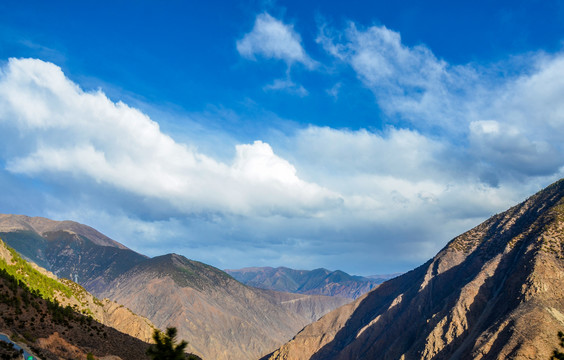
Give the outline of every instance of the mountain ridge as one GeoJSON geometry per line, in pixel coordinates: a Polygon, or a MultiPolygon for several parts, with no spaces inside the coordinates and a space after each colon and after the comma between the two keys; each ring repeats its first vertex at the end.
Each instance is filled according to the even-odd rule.
{"type": "Polygon", "coordinates": [[[109,238],[90,227],[71,221],[60,222],[38,217],[28,217],[24,215],[0,215],[0,237],[25,258],[54,273],[59,277],[71,279],[81,284],[91,292],[95,293],[103,288],[119,274],[147,259],[145,255],[140,254],[109,238]]]}
{"type": "Polygon", "coordinates": [[[24,215],[4,214],[0,214],[0,232],[6,231],[23,230],[33,230],[42,235],[49,232],[54,232],[62,230],[72,232],[86,237],[98,245],[103,246],[108,246],[131,250],[124,245],[104,235],[93,228],[70,220],[58,221],[53,220],[42,217],[31,217],[24,215]]]}
{"type": "Polygon", "coordinates": [[[323,268],[308,270],[297,270],[285,267],[250,267],[239,269],[228,269],[224,271],[243,283],[255,287],[272,290],[314,295],[338,296],[352,299],[356,299],[363,294],[376,288],[384,279],[379,280],[371,279],[366,277],[350,275],[340,270],[331,271],[323,268]]]}
{"type": "Polygon", "coordinates": [[[22,216],[4,216],[0,224],[0,237],[25,257],[45,267],[56,275],[74,280],[96,296],[102,298],[106,297],[126,306],[134,312],[147,318],[161,329],[171,326],[177,327],[179,338],[185,338],[189,343],[188,350],[205,358],[224,359],[256,359],[280,346],[306,325],[333,309],[349,301],[344,298],[284,293],[253,288],[242,284],[226,273],[209,265],[174,254],[170,254],[149,258],[126,248],[102,245],[88,237],[94,232],[80,230],[88,227],[71,222],[54,222],[22,216]],[[71,224],[77,231],[65,229],[65,224],[71,224]],[[33,225],[26,226],[25,221],[31,221],[33,225]],[[45,224],[41,228],[36,223],[45,224]],[[41,234],[35,230],[44,230],[41,234]]]}
{"type": "Polygon", "coordinates": [[[437,255],[416,269],[382,284],[376,289],[353,302],[326,315],[316,322],[307,326],[290,341],[265,359],[416,359],[460,359],[549,358],[557,344],[556,332],[564,327],[564,188],[564,180],[560,180],[503,213],[495,215],[481,224],[451,240],[437,255]]]}
{"type": "Polygon", "coordinates": [[[211,266],[174,254],[167,254],[150,259],[134,267],[117,278],[102,295],[122,303],[133,311],[149,318],[159,327],[173,326],[177,328],[180,335],[189,342],[188,350],[205,358],[222,359],[247,359],[258,358],[284,342],[279,339],[289,339],[297,331],[329,311],[348,301],[340,298],[283,293],[249,287],[239,282],[226,273],[211,266]]]}
{"type": "Polygon", "coordinates": [[[95,321],[146,342],[151,342],[153,332],[156,328],[149,320],[137,315],[122,305],[107,299],[99,300],[86,291],[83,287],[67,279],[59,279],[53,274],[35,264],[26,262],[14,250],[10,248],[0,239],[0,268],[15,276],[31,290],[36,291],[45,299],[56,302],[62,306],[70,306],[74,311],[91,317],[95,321]]]}

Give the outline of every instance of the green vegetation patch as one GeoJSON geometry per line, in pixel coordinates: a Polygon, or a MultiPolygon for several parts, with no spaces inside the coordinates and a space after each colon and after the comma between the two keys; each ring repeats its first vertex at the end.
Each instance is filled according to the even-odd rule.
{"type": "Polygon", "coordinates": [[[0,240],[0,246],[6,247],[12,256],[12,260],[15,264],[8,264],[4,259],[0,259],[0,269],[2,269],[15,278],[25,284],[32,290],[38,291],[44,299],[55,300],[55,296],[56,292],[59,292],[70,298],[73,294],[72,290],[58,281],[47,276],[32,267],[30,263],[26,261],[13,249],[0,240]]]}

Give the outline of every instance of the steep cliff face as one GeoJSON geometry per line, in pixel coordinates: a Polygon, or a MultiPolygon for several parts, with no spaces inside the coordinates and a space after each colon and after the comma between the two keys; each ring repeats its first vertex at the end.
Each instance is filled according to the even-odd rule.
{"type": "Polygon", "coordinates": [[[116,279],[103,295],[124,304],[133,311],[149,318],[159,327],[175,326],[178,330],[180,338],[186,339],[189,343],[189,350],[207,359],[256,359],[281,345],[304,326],[331,310],[347,302],[341,298],[293,294],[257,289],[243,285],[224,272],[210,266],[190,260],[178,255],[170,254],[151,259],[137,266],[116,279]]]}
{"type": "Polygon", "coordinates": [[[256,267],[233,270],[224,270],[236,279],[247,285],[265,289],[288,292],[315,295],[337,296],[354,299],[375,288],[385,280],[379,281],[359,276],[352,276],[342,271],[330,271],[326,269],[304,270],[296,270],[283,267],[274,268],[270,267],[256,267]]]}
{"type": "Polygon", "coordinates": [[[511,358],[534,359],[549,358],[557,343],[556,332],[564,327],[564,181],[561,180],[504,213],[497,215],[453,240],[431,260],[417,269],[389,281],[352,303],[329,313],[317,322],[306,327],[291,341],[266,358],[273,359],[502,359],[511,358]]]}

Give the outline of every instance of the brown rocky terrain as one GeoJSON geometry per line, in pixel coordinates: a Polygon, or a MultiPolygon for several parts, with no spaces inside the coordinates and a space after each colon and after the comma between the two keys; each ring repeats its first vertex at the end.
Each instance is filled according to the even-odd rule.
{"type": "Polygon", "coordinates": [[[135,312],[147,317],[160,328],[171,326],[178,328],[179,336],[189,342],[188,350],[207,359],[256,359],[278,347],[303,327],[329,311],[347,302],[344,298],[292,294],[258,289],[243,285],[224,272],[210,266],[190,260],[178,255],[172,254],[153,258],[137,266],[117,279],[103,295],[124,304],[135,312]]]}
{"type": "Polygon", "coordinates": [[[99,358],[112,355],[116,359],[146,359],[145,352],[149,344],[104,325],[85,315],[71,309],[58,306],[38,296],[20,284],[14,279],[2,272],[0,276],[0,333],[8,334],[12,340],[29,348],[34,354],[43,360],[74,359],[86,359],[89,352],[99,358]]]}
{"type": "Polygon", "coordinates": [[[380,278],[379,280],[372,279],[359,276],[352,276],[342,271],[331,271],[326,269],[304,270],[296,270],[283,267],[274,268],[270,267],[253,267],[233,270],[235,269],[224,270],[229,274],[239,281],[247,285],[264,289],[313,295],[337,296],[354,299],[375,288],[387,279],[380,278]]]}
{"type": "Polygon", "coordinates": [[[564,179],[505,212],[497,215],[454,239],[430,261],[410,272],[384,283],[372,292],[326,315],[318,321],[306,327],[284,346],[265,358],[270,359],[523,359],[548,359],[558,344],[557,331],[564,330],[564,179]]]}

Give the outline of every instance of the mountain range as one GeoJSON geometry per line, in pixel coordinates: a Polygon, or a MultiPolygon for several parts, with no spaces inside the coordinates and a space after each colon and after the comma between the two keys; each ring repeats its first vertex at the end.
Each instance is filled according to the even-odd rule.
{"type": "MultiPolygon", "coordinates": [[[[559,344],[558,332],[564,328],[564,178],[521,203],[453,239],[434,257],[418,268],[377,285],[370,291],[352,301],[341,297],[282,292],[248,286],[221,270],[176,254],[169,254],[152,258],[139,254],[84,225],[16,215],[0,215],[0,237],[26,258],[46,267],[53,275],[33,264],[26,265],[25,273],[33,273],[29,267],[69,289],[68,308],[75,312],[70,329],[51,319],[40,333],[32,333],[34,321],[45,312],[40,310],[19,320],[15,307],[1,308],[0,331],[7,329],[34,339],[46,339],[43,347],[52,358],[66,358],[60,353],[68,350],[79,358],[88,350],[115,354],[124,360],[149,345],[123,333],[124,348],[138,346],[130,355],[122,349],[118,355],[111,340],[101,350],[93,345],[116,329],[103,327],[113,321],[104,313],[123,304],[126,317],[140,326],[135,333],[125,325],[124,330],[139,338],[145,337],[151,328],[178,327],[180,337],[190,342],[188,350],[208,359],[266,359],[270,360],[395,359],[548,359],[559,344]],[[79,324],[87,313],[97,325],[84,333],[79,324]],[[57,279],[55,274],[77,280],[84,288],[70,280],[57,279]],[[112,300],[99,300],[86,293],[87,289],[100,298],[106,297],[112,300]]],[[[251,268],[232,272],[247,283],[299,292],[326,291],[357,296],[353,287],[368,280],[322,269],[309,272],[280,268],[251,268]]],[[[13,283],[0,283],[7,291],[10,305],[24,300],[24,290],[14,290],[13,283]]],[[[67,290],[60,290],[48,280],[42,280],[40,289],[49,289],[43,296],[63,296],[67,290]]],[[[0,246],[0,257],[7,263],[19,257],[14,251],[0,246]]],[[[36,305],[41,310],[51,306],[44,302],[36,305]]]]}
{"type": "Polygon", "coordinates": [[[100,299],[106,297],[127,307],[135,313],[147,318],[159,329],[174,325],[178,330],[178,336],[190,342],[187,350],[206,359],[256,359],[280,346],[306,325],[351,300],[344,298],[285,293],[255,288],[242,284],[224,272],[211,266],[174,254],[150,258],[133,251],[87,226],[70,221],[58,222],[42,218],[35,218],[19,215],[0,215],[0,237],[26,258],[44,267],[58,276],[74,280],[100,299]]]}
{"type": "Polygon", "coordinates": [[[271,267],[252,267],[240,269],[228,269],[224,271],[229,274],[239,281],[247,285],[259,288],[287,292],[315,295],[337,296],[346,298],[355,299],[367,292],[372,290],[380,284],[395,275],[377,275],[372,278],[357,276],[352,276],[340,270],[332,271],[322,268],[311,270],[296,270],[284,267],[273,268],[271,267]]]}
{"type": "Polygon", "coordinates": [[[433,258],[418,268],[382,284],[373,291],[342,307],[331,312],[303,329],[290,341],[265,359],[460,359],[549,359],[559,343],[557,332],[564,328],[564,181],[560,180],[522,203],[490,219],[452,240],[433,258]]]}

